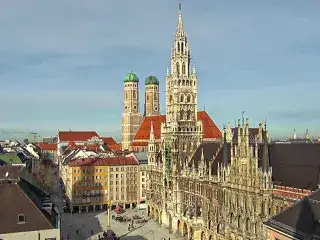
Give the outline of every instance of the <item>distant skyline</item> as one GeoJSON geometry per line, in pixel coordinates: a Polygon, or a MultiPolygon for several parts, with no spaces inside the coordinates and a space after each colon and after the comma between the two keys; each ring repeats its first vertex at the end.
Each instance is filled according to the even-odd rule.
{"type": "MultiPolygon", "coordinates": [[[[130,71],[135,72],[140,79],[140,110],[143,114],[144,90],[144,80],[149,75],[155,75],[160,79],[161,103],[161,112],[165,114],[165,78],[166,68],[170,62],[170,53],[177,24],[178,5],[179,1],[165,0],[161,1],[87,0],[53,1],[33,0],[24,2],[0,1],[0,99],[1,103],[0,124],[0,131],[14,131],[37,132],[43,135],[55,135],[58,130],[95,130],[102,135],[120,136],[121,132],[121,120],[123,108],[123,77],[130,71]]],[[[192,50],[193,60],[196,64],[199,79],[198,106],[199,111],[205,109],[220,128],[229,121],[233,124],[244,109],[253,127],[266,118],[268,123],[268,128],[272,136],[292,136],[294,127],[298,135],[303,135],[308,127],[311,135],[320,135],[320,107],[317,101],[320,87],[320,17],[319,12],[320,2],[315,0],[304,1],[292,0],[275,1],[233,0],[224,1],[202,0],[201,4],[190,0],[183,0],[182,5],[184,24],[192,50]]]]}

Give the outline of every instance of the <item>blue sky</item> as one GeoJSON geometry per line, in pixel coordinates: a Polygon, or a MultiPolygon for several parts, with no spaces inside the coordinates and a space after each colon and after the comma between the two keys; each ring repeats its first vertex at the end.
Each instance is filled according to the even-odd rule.
{"type": "MultiPolygon", "coordinates": [[[[121,127],[123,84],[123,76],[131,70],[137,73],[141,80],[140,95],[143,102],[143,84],[145,77],[151,74],[155,75],[161,80],[162,112],[164,112],[164,78],[177,21],[178,1],[166,0],[137,0],[133,1],[117,0],[67,0],[54,0],[10,1],[0,0],[0,98],[2,110],[0,114],[0,130],[36,131],[43,134],[53,134],[58,130],[96,130],[105,135],[119,135],[121,127]]],[[[319,1],[277,0],[264,1],[248,0],[244,1],[232,0],[223,1],[203,0],[199,1],[185,0],[182,3],[185,27],[192,47],[193,57],[196,64],[199,78],[199,109],[205,108],[220,127],[228,121],[235,122],[244,108],[253,125],[267,117],[270,133],[275,136],[291,135],[294,127],[302,135],[308,127],[312,135],[320,135],[320,109],[318,101],[320,82],[320,27],[319,1]]]]}

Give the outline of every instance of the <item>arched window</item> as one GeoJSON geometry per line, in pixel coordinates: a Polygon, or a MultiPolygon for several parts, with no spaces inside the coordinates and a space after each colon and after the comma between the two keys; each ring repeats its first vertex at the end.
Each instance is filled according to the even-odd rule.
{"type": "Polygon", "coordinates": [[[191,101],[191,97],[190,93],[187,97],[187,102],[190,103],[191,101]]]}
{"type": "Polygon", "coordinates": [[[146,96],[147,102],[149,99],[149,95],[147,93],[146,96]]]}
{"type": "Polygon", "coordinates": [[[184,111],[182,109],[180,112],[180,120],[183,120],[184,115],[184,111]]]}
{"type": "Polygon", "coordinates": [[[182,84],[184,87],[185,83],[185,80],[182,80],[182,84]]]}
{"type": "Polygon", "coordinates": [[[180,43],[178,41],[177,45],[178,49],[178,52],[180,52],[180,43]]]}
{"type": "Polygon", "coordinates": [[[189,80],[186,80],[186,85],[189,86],[189,80]]]}
{"type": "Polygon", "coordinates": [[[182,63],[182,74],[186,74],[186,67],[185,63],[182,63]]]}
{"type": "Polygon", "coordinates": [[[157,93],[154,93],[154,100],[157,100],[157,93]]]}
{"type": "Polygon", "coordinates": [[[187,120],[190,120],[191,118],[191,111],[189,109],[187,112],[187,120]]]}
{"type": "Polygon", "coordinates": [[[180,65],[177,61],[176,66],[177,75],[180,75],[180,65]]]}
{"type": "Polygon", "coordinates": [[[248,218],[246,221],[246,231],[249,231],[250,227],[250,220],[248,218]]]}
{"type": "Polygon", "coordinates": [[[182,41],[181,46],[181,51],[183,54],[184,50],[184,43],[182,41]]]}
{"type": "Polygon", "coordinates": [[[133,99],[136,99],[136,91],[133,91],[133,99]]]}
{"type": "Polygon", "coordinates": [[[184,95],[182,93],[180,96],[180,102],[183,103],[184,101],[184,95]]]}
{"type": "Polygon", "coordinates": [[[169,97],[169,104],[170,102],[171,104],[173,99],[171,94],[169,97]]]}

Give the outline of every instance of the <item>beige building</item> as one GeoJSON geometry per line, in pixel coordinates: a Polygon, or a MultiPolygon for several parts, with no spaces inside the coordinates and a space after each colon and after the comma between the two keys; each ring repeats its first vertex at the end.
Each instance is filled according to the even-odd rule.
{"type": "Polygon", "coordinates": [[[124,207],[133,207],[140,203],[140,190],[139,186],[140,182],[140,170],[139,161],[132,157],[107,157],[92,155],[92,156],[72,158],[62,162],[63,167],[62,168],[66,176],[63,178],[66,191],[67,200],[70,210],[80,212],[87,211],[105,210],[109,206],[115,206],[120,205],[124,207]]]}
{"type": "Polygon", "coordinates": [[[203,141],[203,124],[197,117],[197,87],[198,81],[195,69],[190,69],[191,52],[183,26],[181,4],[178,16],[178,25],[171,54],[171,69],[167,70],[166,85],[166,121],[162,123],[160,131],[161,141],[157,143],[154,130],[151,126],[148,148],[148,169],[147,194],[148,214],[162,225],[190,239],[230,240],[267,239],[266,230],[263,226],[263,221],[280,212],[318,188],[319,184],[319,163],[320,149],[319,144],[308,142],[298,142],[270,143],[265,122],[260,124],[258,128],[250,128],[249,120],[243,117],[232,128],[229,123],[224,129],[223,138],[210,141],[203,141]]]}
{"type": "Polygon", "coordinates": [[[136,153],[132,153],[126,156],[128,157],[130,156],[135,158],[139,163],[139,189],[140,187],[139,194],[140,194],[139,199],[140,200],[139,202],[140,204],[144,204],[146,201],[146,196],[147,178],[148,159],[147,153],[145,152],[140,152],[136,153]]]}

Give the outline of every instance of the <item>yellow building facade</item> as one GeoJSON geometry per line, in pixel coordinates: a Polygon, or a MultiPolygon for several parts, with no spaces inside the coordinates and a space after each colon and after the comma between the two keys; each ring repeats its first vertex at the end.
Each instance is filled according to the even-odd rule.
{"type": "Polygon", "coordinates": [[[67,201],[72,211],[82,212],[83,211],[89,212],[87,211],[105,210],[109,204],[112,208],[119,205],[124,208],[129,207],[135,207],[140,201],[140,170],[139,163],[134,157],[116,157],[102,158],[79,158],[71,160],[70,162],[62,167],[63,179],[62,177],[65,186],[67,201]]]}

